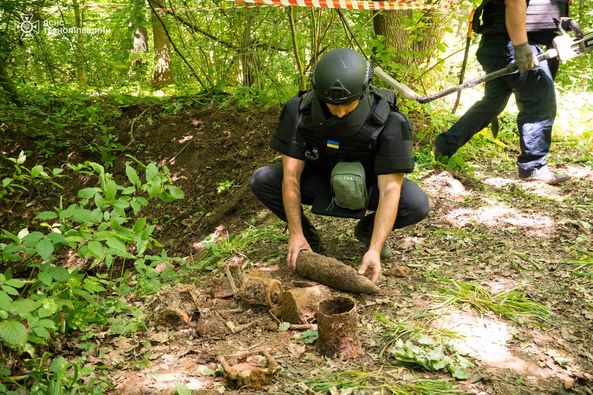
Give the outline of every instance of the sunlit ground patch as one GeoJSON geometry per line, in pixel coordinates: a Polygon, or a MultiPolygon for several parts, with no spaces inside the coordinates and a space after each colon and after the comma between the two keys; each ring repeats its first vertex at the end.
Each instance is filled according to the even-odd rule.
{"type": "Polygon", "coordinates": [[[592,116],[589,110],[590,104],[593,100],[593,92],[570,92],[572,93],[562,95],[562,100],[558,100],[558,110],[554,125],[553,135],[558,135],[576,137],[582,137],[584,133],[591,130],[591,126],[592,116]]]}
{"type": "MultiPolygon", "coordinates": [[[[223,390],[220,384],[216,382],[208,373],[215,374],[212,370],[204,365],[190,364],[183,358],[181,358],[185,363],[180,366],[163,367],[158,365],[152,368],[145,369],[139,372],[122,371],[114,375],[113,380],[119,393],[148,393],[153,391],[157,393],[164,392],[173,388],[180,386],[188,390],[211,390],[217,387],[221,391],[223,390]],[[199,368],[204,368],[202,372],[199,368]]],[[[179,359],[176,355],[174,359],[179,359]]]]}
{"type": "Polygon", "coordinates": [[[424,189],[431,194],[440,195],[446,195],[455,198],[464,197],[471,194],[460,181],[455,179],[448,171],[444,171],[431,176],[425,179],[422,184],[424,189]]]}
{"type": "Polygon", "coordinates": [[[505,203],[491,199],[484,199],[488,205],[476,208],[460,208],[450,211],[446,216],[447,221],[456,227],[464,227],[473,224],[484,225],[490,227],[502,227],[513,226],[519,228],[529,235],[544,237],[549,237],[555,232],[555,221],[551,217],[543,215],[523,213],[514,208],[508,207],[505,203]]]}
{"type": "Polygon", "coordinates": [[[489,292],[493,294],[497,294],[501,292],[508,291],[520,285],[515,281],[505,278],[500,278],[495,280],[489,281],[486,285],[489,292]]]}
{"type": "Polygon", "coordinates": [[[447,313],[434,322],[438,327],[458,333],[462,338],[452,340],[456,347],[465,351],[468,355],[489,367],[500,369],[507,369],[519,374],[537,376],[545,376],[546,374],[533,360],[513,354],[509,344],[513,337],[513,326],[497,319],[477,315],[470,311],[463,311],[451,307],[447,308],[447,313]]]}
{"type": "Polygon", "coordinates": [[[589,166],[566,165],[562,170],[568,175],[573,178],[588,180],[593,181],[593,168],[589,166]]]}
{"type": "Polygon", "coordinates": [[[561,186],[550,185],[540,182],[521,182],[521,188],[527,193],[529,193],[539,197],[547,198],[556,201],[560,202],[565,200],[567,196],[565,195],[563,190],[561,186]]]}
{"type": "Polygon", "coordinates": [[[517,183],[517,180],[501,177],[488,177],[484,174],[480,173],[476,173],[476,176],[480,177],[486,185],[490,186],[491,187],[496,190],[499,190],[506,186],[517,183]]]}
{"type": "Polygon", "coordinates": [[[524,182],[518,179],[499,177],[489,177],[484,174],[479,174],[475,174],[480,177],[486,185],[497,191],[503,190],[505,188],[521,188],[522,191],[536,196],[551,199],[560,202],[565,200],[566,196],[562,187],[554,186],[539,182],[524,182]]]}

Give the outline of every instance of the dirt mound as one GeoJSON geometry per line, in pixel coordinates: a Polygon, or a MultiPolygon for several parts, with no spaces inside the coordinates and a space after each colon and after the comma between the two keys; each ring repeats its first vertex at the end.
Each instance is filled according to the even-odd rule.
{"type": "MultiPolygon", "coordinates": [[[[279,108],[222,108],[218,107],[198,108],[187,105],[173,111],[176,101],[166,105],[142,102],[126,106],[118,106],[110,102],[102,104],[104,111],[120,112],[120,116],[108,121],[116,136],[112,143],[126,150],[112,152],[116,158],[109,170],[117,177],[125,178],[123,162],[130,160],[125,155],[130,155],[145,163],[153,161],[168,167],[175,182],[185,192],[185,199],[175,204],[154,204],[144,215],[157,219],[158,225],[154,236],[165,244],[171,254],[186,256],[191,250],[191,242],[209,233],[217,226],[224,223],[230,231],[243,227],[246,220],[261,207],[249,189],[249,177],[255,169],[273,160],[275,156],[268,143],[277,122],[279,108]]],[[[58,144],[54,155],[45,158],[39,151],[31,134],[25,130],[14,133],[3,133],[0,137],[3,156],[17,158],[20,151],[28,152],[27,168],[40,163],[49,168],[64,167],[65,163],[78,163],[88,160],[102,162],[101,158],[90,147],[99,145],[103,135],[81,125],[61,137],[68,140],[58,144]]],[[[0,202],[0,220],[9,229],[15,229],[31,218],[32,213],[52,208],[63,195],[68,201],[75,199],[78,190],[93,183],[89,178],[74,177],[60,179],[63,190],[49,186],[44,190],[38,190],[37,185],[32,185],[23,193],[36,198],[27,206],[6,200],[0,202]]],[[[10,162],[3,161],[2,165],[10,171],[10,162]]]]}
{"type": "MultiPolygon", "coordinates": [[[[134,143],[129,147],[130,153],[144,162],[153,161],[167,165],[177,185],[181,187],[187,197],[174,207],[163,207],[167,221],[161,229],[160,239],[165,242],[176,240],[168,246],[170,250],[183,250],[189,247],[189,241],[208,233],[217,225],[224,223],[229,227],[244,226],[244,220],[260,208],[249,188],[249,179],[252,172],[260,166],[273,160],[275,155],[267,143],[277,123],[278,109],[260,109],[209,108],[200,110],[189,109],[174,115],[151,114],[149,110],[140,118],[132,118],[129,123],[136,119],[134,129],[134,143]]],[[[121,141],[131,140],[128,129],[122,129],[120,136],[121,141]]]]}

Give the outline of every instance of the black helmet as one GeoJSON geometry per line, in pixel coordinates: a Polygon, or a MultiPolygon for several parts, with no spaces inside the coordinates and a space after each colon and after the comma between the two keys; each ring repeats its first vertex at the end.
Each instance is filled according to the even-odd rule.
{"type": "Polygon", "coordinates": [[[364,94],[368,87],[373,74],[370,63],[357,52],[349,48],[338,48],[330,51],[317,62],[311,79],[314,90],[321,100],[333,104],[342,104],[347,103],[364,94]]]}

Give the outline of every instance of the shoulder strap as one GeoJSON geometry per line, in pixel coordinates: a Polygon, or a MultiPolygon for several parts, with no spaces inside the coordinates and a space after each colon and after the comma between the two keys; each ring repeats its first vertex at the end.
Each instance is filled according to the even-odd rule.
{"type": "Polygon", "coordinates": [[[375,110],[372,115],[372,119],[377,125],[382,125],[386,122],[390,112],[401,112],[396,103],[396,97],[395,93],[391,90],[386,89],[382,88],[373,88],[373,92],[378,101],[375,110]]]}
{"type": "Polygon", "coordinates": [[[395,103],[395,92],[385,89],[380,89],[372,88],[371,93],[375,95],[376,101],[373,106],[372,114],[357,133],[357,134],[369,139],[374,142],[382,131],[384,126],[388,119],[391,112],[398,109],[395,103]]]}
{"type": "Polygon", "coordinates": [[[382,88],[378,88],[372,87],[373,93],[380,98],[386,99],[385,100],[393,110],[399,111],[399,110],[396,103],[396,96],[394,91],[388,89],[382,88]]]}
{"type": "Polygon", "coordinates": [[[312,99],[312,95],[313,95],[312,91],[301,91],[303,92],[299,92],[299,96],[301,100],[299,107],[299,111],[307,110],[309,106],[310,107],[312,99]]]}

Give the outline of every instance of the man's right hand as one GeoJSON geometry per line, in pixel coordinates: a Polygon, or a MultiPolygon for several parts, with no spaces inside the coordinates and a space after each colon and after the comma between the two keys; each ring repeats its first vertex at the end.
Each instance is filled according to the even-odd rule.
{"type": "Polygon", "coordinates": [[[287,263],[290,269],[295,270],[296,268],[296,261],[299,253],[303,250],[312,251],[310,246],[305,237],[301,234],[302,235],[290,235],[288,243],[288,250],[287,263]]]}
{"type": "Polygon", "coordinates": [[[534,55],[530,46],[528,42],[523,43],[518,45],[513,46],[515,54],[515,62],[518,68],[518,71],[522,73],[532,69],[536,67],[539,63],[537,59],[534,55]]]}

